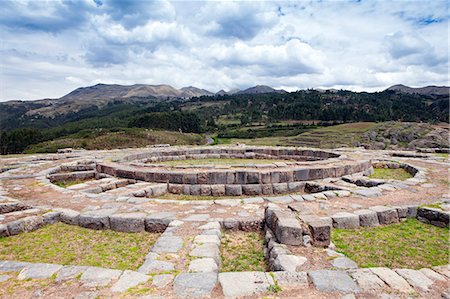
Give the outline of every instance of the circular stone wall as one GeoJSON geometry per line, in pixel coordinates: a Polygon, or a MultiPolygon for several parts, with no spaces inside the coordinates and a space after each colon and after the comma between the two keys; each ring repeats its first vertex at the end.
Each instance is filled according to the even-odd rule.
{"type": "Polygon", "coordinates": [[[156,183],[167,183],[168,192],[176,194],[226,196],[282,194],[303,191],[306,181],[342,176],[371,170],[371,162],[367,160],[353,160],[331,152],[282,147],[204,147],[202,148],[170,148],[156,149],[143,153],[127,156],[117,162],[96,164],[98,172],[118,177],[156,183]],[[233,158],[290,160],[286,162],[277,162],[265,164],[251,165],[174,165],[157,164],[157,162],[164,161],[192,159],[207,159],[210,158],[233,158]]]}

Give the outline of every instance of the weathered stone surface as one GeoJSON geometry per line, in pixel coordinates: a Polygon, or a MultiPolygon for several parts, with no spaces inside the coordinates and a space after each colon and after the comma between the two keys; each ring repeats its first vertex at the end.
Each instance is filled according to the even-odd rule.
{"type": "Polygon", "coordinates": [[[127,270],[125,270],[116,283],[111,287],[111,291],[114,292],[124,292],[131,288],[143,283],[145,283],[150,277],[144,274],[138,272],[127,270]]]}
{"type": "Polygon", "coordinates": [[[358,265],[352,260],[346,257],[336,257],[332,262],[333,267],[340,269],[353,269],[358,268],[358,265]]]}
{"type": "Polygon", "coordinates": [[[225,229],[234,230],[238,229],[239,227],[239,221],[237,219],[233,218],[227,218],[223,220],[223,225],[225,229]]]}
{"type": "Polygon", "coordinates": [[[110,229],[110,227],[109,216],[113,214],[115,210],[108,209],[106,210],[97,210],[84,213],[79,215],[79,226],[91,229],[101,230],[110,229]]]}
{"type": "Polygon", "coordinates": [[[266,200],[273,203],[282,203],[286,204],[290,203],[294,201],[292,197],[288,196],[280,196],[276,197],[265,197],[266,200]]]}
{"type": "Polygon", "coordinates": [[[362,210],[357,210],[353,212],[355,214],[359,216],[360,224],[360,226],[367,227],[374,227],[379,226],[379,222],[378,217],[376,212],[366,209],[360,209],[362,210]]]}
{"type": "Polygon", "coordinates": [[[448,278],[450,278],[450,266],[448,265],[444,265],[446,266],[436,266],[431,269],[433,270],[444,276],[448,278]]]}
{"type": "Polygon", "coordinates": [[[43,218],[40,216],[31,216],[29,217],[21,218],[21,219],[7,223],[7,227],[8,231],[11,236],[26,232],[32,231],[38,229],[44,225],[43,218]]]}
{"type": "Polygon", "coordinates": [[[273,278],[281,287],[285,286],[302,287],[307,287],[308,285],[308,280],[307,273],[305,272],[299,272],[279,271],[275,271],[277,272],[273,272],[273,278]]]}
{"type": "Polygon", "coordinates": [[[216,244],[212,243],[205,243],[194,247],[189,254],[190,256],[197,257],[201,257],[218,259],[220,255],[220,251],[218,246],[216,244]]]}
{"type": "Polygon", "coordinates": [[[358,228],[360,224],[359,220],[359,216],[351,213],[344,212],[340,212],[335,214],[331,217],[333,221],[333,227],[341,229],[354,229],[358,228]]]}
{"type": "Polygon", "coordinates": [[[208,221],[210,219],[210,215],[208,214],[193,214],[181,220],[191,222],[197,222],[208,221]]]}
{"type": "Polygon", "coordinates": [[[59,270],[55,279],[56,282],[73,279],[80,275],[81,274],[89,268],[85,266],[66,266],[59,270]]]}
{"type": "Polygon", "coordinates": [[[173,271],[175,268],[174,264],[170,262],[157,260],[155,259],[148,259],[139,267],[138,272],[146,274],[158,273],[160,272],[173,271]]]}
{"type": "Polygon", "coordinates": [[[241,196],[243,193],[242,186],[240,185],[226,185],[225,188],[225,194],[228,196],[241,196]]]}
{"type": "Polygon", "coordinates": [[[387,268],[380,267],[378,268],[370,268],[371,271],[375,274],[389,286],[392,288],[401,292],[410,293],[408,292],[413,292],[413,290],[406,280],[399,276],[396,272],[392,270],[387,268]]]}
{"type": "Polygon", "coordinates": [[[218,200],[214,200],[214,203],[218,205],[231,207],[235,206],[239,206],[241,203],[239,199],[220,199],[218,200]]]}
{"type": "Polygon", "coordinates": [[[318,247],[324,247],[329,246],[330,242],[331,227],[329,223],[328,222],[317,217],[317,219],[308,222],[308,225],[312,240],[312,245],[318,247]]]}
{"type": "Polygon", "coordinates": [[[218,272],[218,267],[216,261],[212,258],[198,258],[200,259],[195,259],[191,261],[188,268],[189,272],[218,272]]]}
{"type": "Polygon", "coordinates": [[[145,230],[145,217],[148,216],[144,213],[124,213],[120,214],[115,214],[110,216],[110,221],[111,229],[116,231],[127,232],[140,232],[145,230]]]}
{"type": "Polygon", "coordinates": [[[262,190],[261,185],[258,185],[254,184],[252,185],[242,185],[242,190],[243,194],[252,196],[255,195],[260,195],[262,194],[262,190]]]}
{"type": "Polygon", "coordinates": [[[391,208],[384,206],[373,206],[375,207],[370,207],[370,210],[374,211],[377,213],[378,219],[380,224],[387,224],[398,223],[399,219],[397,211],[395,208],[391,208]]]}
{"type": "Polygon", "coordinates": [[[0,237],[7,237],[9,236],[9,232],[7,226],[8,225],[0,224],[0,237]]]}
{"type": "Polygon", "coordinates": [[[19,272],[23,270],[24,268],[29,267],[33,265],[32,263],[25,262],[5,261],[0,261],[0,272],[19,272]]]}
{"type": "Polygon", "coordinates": [[[221,284],[223,292],[225,297],[230,298],[236,298],[240,297],[256,295],[261,293],[265,293],[271,285],[274,285],[274,282],[271,276],[266,273],[262,272],[225,272],[219,274],[219,283],[221,284]]]}
{"type": "Polygon", "coordinates": [[[119,278],[123,271],[119,270],[107,269],[95,267],[90,267],[81,275],[80,279],[84,285],[92,287],[99,286],[105,286],[109,284],[114,280],[119,278]]]}
{"type": "Polygon", "coordinates": [[[275,225],[275,229],[274,233],[278,241],[283,244],[294,245],[299,245],[303,244],[302,232],[302,228],[299,221],[293,217],[289,218],[285,218],[281,216],[277,218],[275,225]]]}
{"type": "Polygon", "coordinates": [[[301,266],[307,262],[306,258],[302,256],[298,256],[290,254],[280,254],[282,255],[278,255],[274,261],[272,266],[274,271],[284,271],[297,272],[301,266]]]}
{"type": "Polygon", "coordinates": [[[174,281],[173,285],[173,289],[175,293],[178,297],[185,298],[198,298],[210,296],[211,293],[215,286],[217,282],[217,273],[182,273],[177,276],[174,281]]]}
{"type": "Polygon", "coordinates": [[[262,197],[251,197],[249,198],[243,198],[242,201],[244,204],[255,204],[262,203],[264,202],[264,198],[262,197]]]}
{"type": "Polygon", "coordinates": [[[436,281],[444,281],[446,280],[445,277],[438,273],[428,268],[423,268],[419,270],[421,272],[430,279],[436,281]]]}
{"type": "Polygon", "coordinates": [[[434,282],[421,272],[417,270],[407,269],[396,269],[395,271],[401,276],[412,286],[424,292],[428,292],[430,287],[434,282]]]}
{"type": "Polygon", "coordinates": [[[194,238],[194,243],[200,244],[207,243],[212,243],[218,246],[220,246],[220,239],[218,236],[214,235],[199,235],[194,238]]]}
{"type": "Polygon", "coordinates": [[[348,292],[352,293],[361,291],[356,284],[352,279],[346,272],[338,270],[317,270],[315,271],[309,271],[308,275],[312,282],[315,287],[320,291],[331,292],[335,291],[340,292],[348,292]]]}
{"type": "Polygon", "coordinates": [[[225,185],[211,185],[211,192],[212,196],[224,196],[226,194],[225,185]]]}
{"type": "Polygon", "coordinates": [[[42,215],[44,224],[53,224],[61,220],[60,219],[61,212],[57,211],[53,211],[55,212],[48,212],[42,215]]]}
{"type": "Polygon", "coordinates": [[[161,275],[157,275],[153,276],[152,285],[156,287],[157,288],[163,288],[172,282],[174,278],[174,275],[170,274],[159,274],[161,275]]]}
{"type": "Polygon", "coordinates": [[[183,245],[183,239],[177,236],[161,236],[155,243],[152,248],[152,252],[159,253],[175,253],[179,251],[182,247],[183,245]]]}
{"type": "Polygon", "coordinates": [[[154,213],[148,216],[145,220],[145,227],[146,231],[151,232],[159,233],[164,232],[164,231],[169,224],[169,223],[175,219],[175,213],[171,212],[157,212],[159,213],[154,213]]]}
{"type": "Polygon", "coordinates": [[[372,188],[359,189],[353,190],[353,193],[364,197],[377,197],[382,196],[382,194],[379,189],[379,188],[374,187],[372,188]]]}
{"type": "Polygon", "coordinates": [[[18,276],[18,280],[33,279],[38,279],[49,278],[63,267],[62,265],[50,264],[36,263],[28,266],[21,270],[18,276]]]}
{"type": "Polygon", "coordinates": [[[357,283],[362,290],[367,291],[378,290],[384,287],[385,283],[376,275],[371,271],[368,269],[356,269],[349,271],[349,273],[357,283]]]}

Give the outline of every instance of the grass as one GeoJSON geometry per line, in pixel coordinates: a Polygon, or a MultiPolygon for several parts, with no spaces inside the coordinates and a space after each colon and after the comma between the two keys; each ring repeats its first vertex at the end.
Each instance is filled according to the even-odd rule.
{"type": "Polygon", "coordinates": [[[421,207],[425,207],[438,209],[443,210],[442,205],[442,203],[432,203],[430,204],[426,204],[419,206],[421,207]]]}
{"type": "Polygon", "coordinates": [[[32,145],[25,150],[26,153],[38,153],[55,152],[61,148],[83,148],[89,150],[112,149],[120,148],[143,147],[150,145],[157,144],[186,145],[200,145],[205,143],[205,138],[200,134],[153,130],[138,128],[123,128],[117,131],[103,130],[101,129],[82,132],[53,140],[47,141],[32,145]]]}
{"type": "Polygon", "coordinates": [[[423,223],[415,219],[408,219],[401,223],[373,228],[361,228],[357,230],[352,230],[332,229],[332,241],[336,246],[338,251],[343,253],[354,261],[361,267],[379,267],[419,269],[425,267],[429,267],[448,264],[449,232],[449,228],[441,228],[431,225],[423,223]]]}
{"type": "Polygon", "coordinates": [[[52,183],[60,187],[65,188],[75,185],[83,183],[94,180],[95,179],[89,179],[85,180],[81,180],[63,181],[56,181],[52,183]]]}
{"type": "Polygon", "coordinates": [[[138,233],[129,233],[117,232],[109,230],[102,231],[92,230],[60,223],[46,226],[39,230],[10,237],[0,237],[0,260],[12,260],[30,262],[53,263],[67,265],[73,265],[94,266],[125,270],[125,269],[136,270],[144,261],[145,256],[158,237],[158,234],[151,234],[146,232],[138,233]]]}
{"type": "Polygon", "coordinates": [[[402,168],[395,169],[385,168],[374,168],[374,173],[368,177],[375,179],[383,179],[387,180],[391,179],[400,180],[405,180],[413,177],[412,175],[402,168]]]}
{"type": "Polygon", "coordinates": [[[264,159],[250,159],[228,158],[209,158],[205,159],[192,159],[180,160],[168,161],[158,162],[158,164],[164,164],[172,166],[179,165],[231,165],[254,164],[271,164],[277,162],[289,162],[289,160],[264,159]]]}
{"type": "Polygon", "coordinates": [[[266,271],[267,267],[264,254],[264,239],[260,232],[229,231],[224,233],[222,240],[221,252],[222,264],[221,272],[254,271],[266,271]]]}

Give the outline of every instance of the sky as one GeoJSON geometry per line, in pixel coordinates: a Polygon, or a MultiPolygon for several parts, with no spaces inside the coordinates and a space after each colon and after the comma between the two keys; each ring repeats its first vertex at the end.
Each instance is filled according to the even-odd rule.
{"type": "Polygon", "coordinates": [[[58,98],[81,86],[90,86],[98,83],[115,84],[169,84],[175,87],[194,86],[215,92],[220,90],[241,89],[256,85],[266,85],[291,91],[309,88],[334,88],[358,91],[378,91],[395,84],[414,86],[437,85],[449,85],[449,2],[439,0],[425,1],[163,1],[103,0],[46,1],[2,0],[0,14],[0,101],[58,98]]]}

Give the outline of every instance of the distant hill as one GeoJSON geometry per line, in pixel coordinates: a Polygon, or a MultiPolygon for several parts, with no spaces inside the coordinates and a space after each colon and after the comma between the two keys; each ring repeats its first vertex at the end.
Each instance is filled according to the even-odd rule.
{"type": "Polygon", "coordinates": [[[235,93],[238,94],[254,94],[273,93],[286,93],[286,91],[284,90],[277,90],[269,86],[261,85],[256,85],[258,86],[251,87],[241,91],[235,93]]]}
{"type": "Polygon", "coordinates": [[[426,95],[431,96],[440,96],[447,95],[447,97],[450,93],[450,87],[444,86],[429,86],[416,88],[407,86],[401,84],[397,84],[386,89],[389,90],[405,93],[414,94],[426,95]]]}

